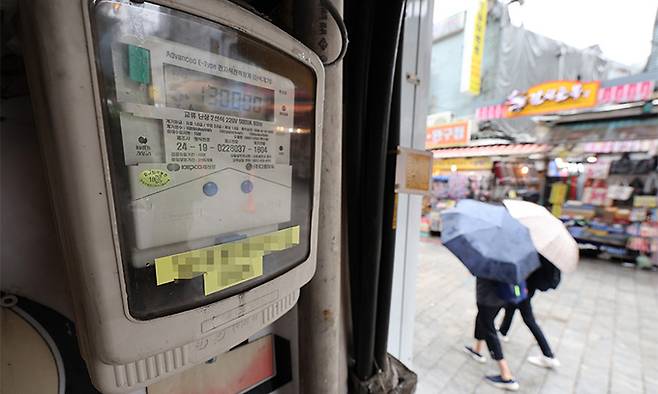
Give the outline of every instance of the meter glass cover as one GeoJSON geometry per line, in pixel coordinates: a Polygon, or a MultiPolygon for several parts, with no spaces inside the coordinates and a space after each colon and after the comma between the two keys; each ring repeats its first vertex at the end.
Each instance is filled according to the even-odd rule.
{"type": "Polygon", "coordinates": [[[241,31],[186,13],[148,3],[139,4],[119,1],[97,1],[92,9],[92,22],[104,117],[108,163],[129,312],[134,318],[146,320],[199,307],[247,290],[282,274],[304,261],[309,256],[314,162],[316,72],[295,57],[241,31]]]}

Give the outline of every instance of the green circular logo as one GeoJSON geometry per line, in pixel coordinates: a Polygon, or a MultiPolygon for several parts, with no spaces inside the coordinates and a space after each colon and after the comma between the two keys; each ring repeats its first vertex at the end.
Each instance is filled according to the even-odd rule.
{"type": "Polygon", "coordinates": [[[159,187],[167,185],[171,180],[170,175],[166,171],[158,169],[149,169],[141,172],[139,176],[139,181],[146,186],[151,187],[159,187]]]}

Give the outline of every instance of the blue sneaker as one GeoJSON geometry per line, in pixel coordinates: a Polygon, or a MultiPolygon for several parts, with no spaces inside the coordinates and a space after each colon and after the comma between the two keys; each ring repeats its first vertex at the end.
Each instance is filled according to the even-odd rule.
{"type": "Polygon", "coordinates": [[[464,351],[469,355],[476,361],[482,363],[486,363],[487,360],[486,357],[475,351],[470,347],[468,346],[464,346],[464,351]]]}
{"type": "Polygon", "coordinates": [[[519,383],[512,379],[508,380],[504,380],[499,374],[494,376],[486,376],[485,378],[487,382],[491,384],[495,387],[501,389],[509,391],[519,391],[519,383]]]}

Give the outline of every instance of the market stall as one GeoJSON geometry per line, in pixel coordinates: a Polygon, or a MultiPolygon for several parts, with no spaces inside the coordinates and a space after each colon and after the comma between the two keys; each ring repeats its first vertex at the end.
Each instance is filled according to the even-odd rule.
{"type": "Polygon", "coordinates": [[[631,262],[643,268],[658,265],[658,98],[655,92],[655,75],[646,74],[609,81],[550,81],[533,86],[524,91],[515,90],[503,101],[478,109],[473,118],[428,125],[426,147],[434,153],[434,182],[427,209],[431,230],[440,232],[440,212],[464,198],[495,202],[505,199],[524,199],[544,205],[563,221],[582,249],[631,262]]]}
{"type": "Polygon", "coordinates": [[[656,210],[658,203],[658,139],[641,139],[648,136],[656,137],[655,117],[652,104],[638,109],[639,114],[628,114],[629,106],[623,109],[613,108],[608,111],[601,110],[564,116],[552,120],[551,129],[553,138],[578,133],[581,140],[590,141],[573,144],[563,143],[552,151],[547,173],[546,184],[547,201],[553,213],[564,221],[570,231],[584,249],[648,267],[658,263],[658,214],[656,210]]]}
{"type": "Polygon", "coordinates": [[[543,144],[498,144],[494,145],[477,145],[455,148],[434,149],[433,180],[428,210],[431,233],[440,233],[440,212],[455,205],[457,201],[467,198],[481,201],[498,202],[508,198],[518,198],[538,202],[541,196],[545,168],[544,155],[551,146],[543,144]]]}

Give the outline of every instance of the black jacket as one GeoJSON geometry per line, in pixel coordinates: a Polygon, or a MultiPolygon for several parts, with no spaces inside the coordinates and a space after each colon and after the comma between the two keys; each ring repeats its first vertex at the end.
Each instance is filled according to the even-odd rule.
{"type": "Polygon", "coordinates": [[[481,305],[490,306],[503,306],[506,302],[500,298],[498,294],[498,290],[499,282],[487,279],[476,277],[476,300],[477,304],[481,305]]]}
{"type": "Polygon", "coordinates": [[[529,275],[526,281],[527,287],[530,294],[534,293],[535,290],[546,291],[550,289],[556,289],[561,281],[561,273],[559,269],[541,255],[539,255],[541,264],[539,268],[529,275]]]}

